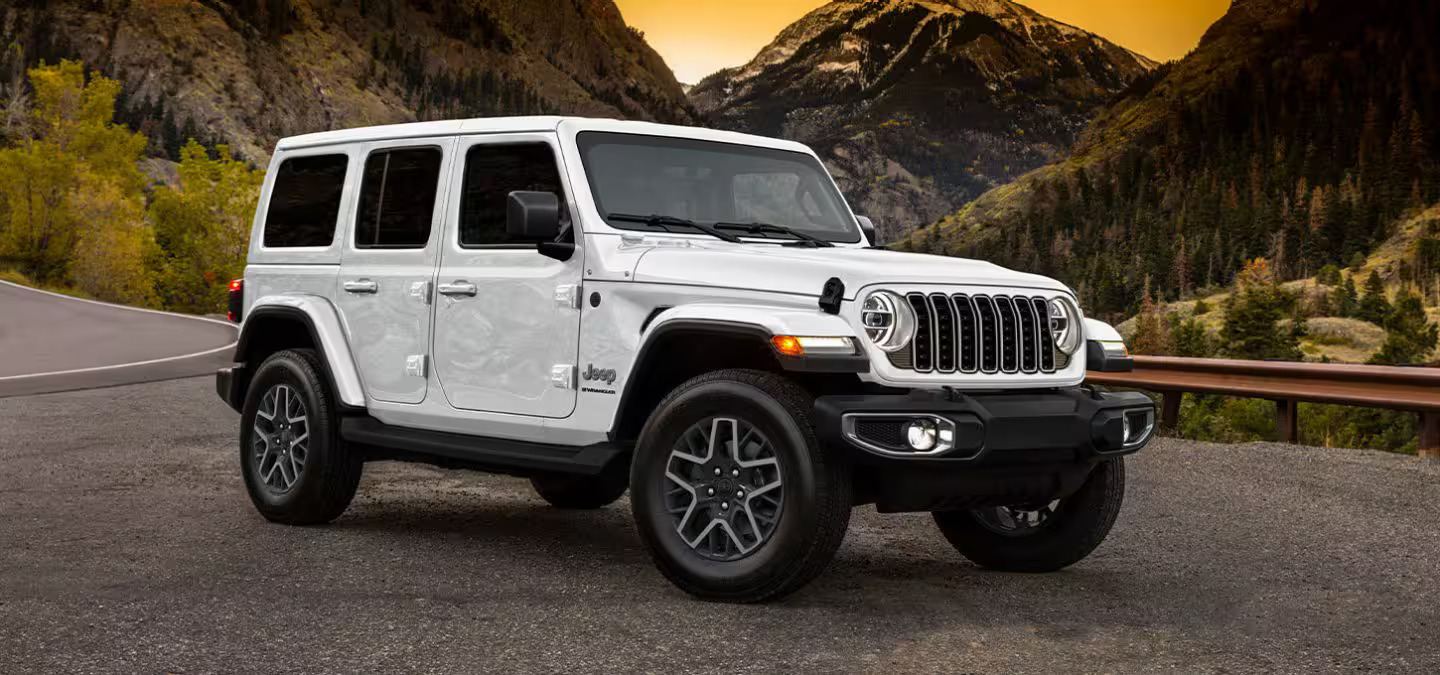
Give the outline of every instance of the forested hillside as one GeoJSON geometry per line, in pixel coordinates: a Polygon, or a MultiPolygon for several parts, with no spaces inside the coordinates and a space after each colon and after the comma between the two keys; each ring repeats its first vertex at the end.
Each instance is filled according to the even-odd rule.
{"type": "MultiPolygon", "coordinates": [[[[1072,156],[988,193],[946,219],[901,243],[906,248],[983,258],[1062,279],[1076,287],[1091,310],[1105,314],[1134,313],[1146,284],[1159,299],[1174,299],[1200,288],[1228,285],[1247,260],[1264,256],[1280,281],[1311,276],[1327,264],[1354,265],[1395,231],[1401,219],[1440,199],[1440,99],[1433,94],[1440,89],[1440,3],[1399,0],[1238,0],[1188,57],[1149,74],[1097,116],[1084,133],[1072,156]]],[[[1406,250],[1387,281],[1412,286],[1434,299],[1440,239],[1428,232],[1406,250]]]]}
{"type": "Polygon", "coordinates": [[[177,159],[187,138],[227,143],[246,161],[263,161],[278,137],[319,130],[428,119],[506,114],[563,113],[689,122],[693,112],[665,62],[624,21],[612,0],[569,0],[558,2],[507,0],[0,0],[0,78],[11,104],[24,95],[24,70],[43,60],[77,59],[123,85],[117,101],[117,120],[147,135],[150,153],[177,159]]]}
{"type": "Polygon", "coordinates": [[[1001,0],[839,0],[820,7],[785,29],[747,64],[710,75],[690,90],[690,97],[710,125],[791,139],[812,145],[821,154],[856,211],[872,216],[888,240],[934,221],[987,190],[1063,155],[1093,112],[1156,64],[1092,34],[1043,16],[1018,3],[1001,0]]]}

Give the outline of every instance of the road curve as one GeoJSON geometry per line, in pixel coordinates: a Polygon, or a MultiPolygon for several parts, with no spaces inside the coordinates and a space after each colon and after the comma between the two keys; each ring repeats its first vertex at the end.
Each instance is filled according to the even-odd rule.
{"type": "Polygon", "coordinates": [[[72,390],[192,376],[211,372],[229,362],[236,335],[235,326],[223,321],[84,300],[0,281],[0,397],[72,390]]]}
{"type": "Polygon", "coordinates": [[[860,507],[834,564],[817,582],[782,602],[755,607],[696,602],[670,587],[650,563],[632,526],[626,501],[591,512],[549,509],[523,480],[400,464],[371,464],[350,511],[328,527],[290,527],[266,523],[250,505],[239,476],[238,416],[216,398],[207,379],[195,378],[106,389],[0,399],[0,673],[59,672],[675,672],[1077,673],[1440,672],[1435,633],[1440,624],[1440,462],[1377,452],[1259,444],[1232,446],[1162,439],[1127,462],[1128,490],[1124,509],[1111,536],[1091,557],[1064,571],[1043,576],[984,572],[954,553],[924,514],[884,516],[860,507]]]}

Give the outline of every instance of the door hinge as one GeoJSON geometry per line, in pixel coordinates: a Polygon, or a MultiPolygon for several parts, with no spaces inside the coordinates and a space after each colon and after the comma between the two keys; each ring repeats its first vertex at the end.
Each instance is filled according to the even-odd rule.
{"type": "Polygon", "coordinates": [[[552,366],[550,380],[554,387],[564,389],[574,389],[576,385],[576,375],[575,366],[571,364],[557,364],[552,366]]]}
{"type": "Polygon", "coordinates": [[[562,284],[555,287],[554,296],[554,300],[557,306],[572,309],[580,309],[581,287],[579,284],[562,284]]]}
{"type": "Polygon", "coordinates": [[[407,376],[415,377],[426,378],[428,374],[428,359],[426,355],[421,354],[419,355],[408,355],[406,358],[405,372],[407,376]]]}
{"type": "Polygon", "coordinates": [[[431,304],[433,296],[433,281],[418,281],[410,283],[409,292],[410,296],[419,298],[422,303],[427,305],[431,304]]]}

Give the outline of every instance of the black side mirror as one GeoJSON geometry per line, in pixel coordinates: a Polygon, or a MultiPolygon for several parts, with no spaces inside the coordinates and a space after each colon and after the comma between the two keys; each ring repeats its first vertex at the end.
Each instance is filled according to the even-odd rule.
{"type": "Polygon", "coordinates": [[[871,247],[879,247],[880,245],[875,227],[871,219],[865,216],[856,216],[857,221],[862,232],[868,241],[871,247]]]}
{"type": "Polygon", "coordinates": [[[507,235],[511,240],[536,242],[538,251],[542,254],[561,261],[566,261],[572,256],[575,249],[575,243],[556,241],[562,231],[560,214],[561,210],[559,196],[552,192],[522,191],[511,191],[507,198],[507,235]]]}

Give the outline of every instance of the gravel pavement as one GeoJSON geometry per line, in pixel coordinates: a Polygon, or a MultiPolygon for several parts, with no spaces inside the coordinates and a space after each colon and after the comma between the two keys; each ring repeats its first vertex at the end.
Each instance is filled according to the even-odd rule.
{"type": "Polygon", "coordinates": [[[629,521],[627,501],[590,513],[548,509],[523,480],[397,464],[370,465],[354,506],[332,526],[299,528],[268,524],[251,508],[240,481],[235,439],[238,417],[214,397],[211,379],[197,378],[0,400],[0,673],[57,672],[674,672],[899,671],[980,673],[1440,671],[1440,463],[1380,453],[1264,444],[1233,446],[1161,440],[1130,461],[1128,503],[1108,541],[1092,557],[1058,574],[1024,575],[983,572],[952,551],[923,515],[883,516],[861,507],[833,567],[813,585],[783,602],[758,607],[697,603],[668,585],[650,564],[629,521]]]}

